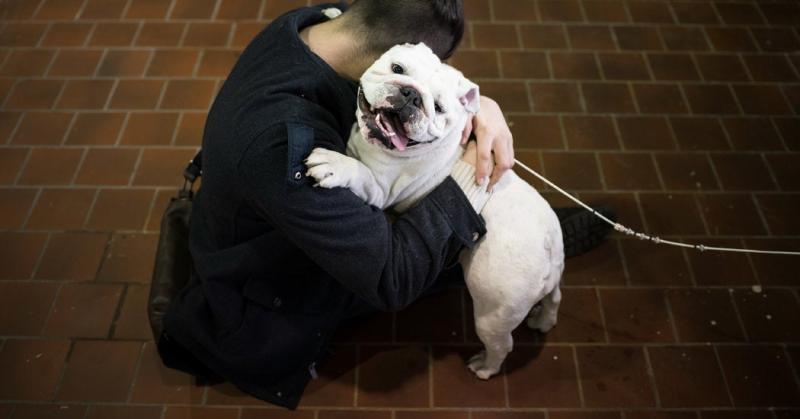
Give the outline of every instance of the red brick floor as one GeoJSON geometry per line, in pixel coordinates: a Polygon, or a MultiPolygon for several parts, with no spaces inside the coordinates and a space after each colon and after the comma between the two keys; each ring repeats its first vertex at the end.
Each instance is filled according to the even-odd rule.
{"type": "MultiPolygon", "coordinates": [[[[298,413],[274,410],[226,385],[195,386],[190,377],[161,367],[146,325],[145,303],[160,215],[177,186],[182,166],[199,144],[206,110],[243,45],[270,19],[305,0],[0,0],[0,379],[0,419],[39,418],[476,418],[800,418],[800,258],[699,253],[615,237],[596,251],[567,263],[560,324],[545,337],[521,329],[503,374],[483,383],[468,375],[463,360],[480,347],[473,331],[469,295],[459,290],[422,301],[402,313],[377,316],[341,331],[335,356],[310,387],[298,413]]],[[[800,2],[790,1],[467,0],[468,34],[453,62],[502,105],[512,123],[519,157],[591,202],[612,204],[626,224],[668,237],[736,247],[800,249],[800,2]]],[[[566,201],[545,190],[553,204],[566,201]]]]}

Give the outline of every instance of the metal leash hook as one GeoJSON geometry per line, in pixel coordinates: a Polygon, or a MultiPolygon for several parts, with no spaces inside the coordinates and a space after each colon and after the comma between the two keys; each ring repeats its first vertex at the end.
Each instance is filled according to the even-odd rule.
{"type": "Polygon", "coordinates": [[[620,223],[612,221],[598,212],[594,209],[567,192],[549,180],[515,158],[516,164],[543,182],[602,220],[612,226],[615,231],[628,235],[637,237],[638,239],[650,241],[656,244],[666,244],[671,246],[688,248],[697,250],[701,252],[712,251],[763,254],[800,256],[800,252],[792,251],[758,250],[738,248],[731,248],[708,246],[701,244],[689,244],[668,240],[638,232],[620,223]]]}

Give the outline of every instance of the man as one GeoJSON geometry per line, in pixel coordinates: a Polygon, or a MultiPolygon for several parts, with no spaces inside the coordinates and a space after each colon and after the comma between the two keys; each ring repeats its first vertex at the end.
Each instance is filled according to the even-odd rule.
{"type": "Polygon", "coordinates": [[[203,185],[196,198],[192,216],[190,245],[196,273],[170,306],[158,346],[165,364],[211,379],[226,379],[256,397],[287,408],[296,408],[303,390],[326,351],[329,340],[341,320],[369,310],[399,310],[433,289],[464,247],[472,247],[486,231],[479,212],[486,198],[476,180],[492,185],[513,163],[512,139],[497,104],[483,97],[483,109],[473,122],[478,141],[459,164],[470,167],[466,175],[449,178],[413,208],[389,222],[381,210],[368,206],[346,189],[316,189],[305,175],[304,160],[315,146],[343,152],[355,119],[356,79],[383,52],[395,44],[424,42],[443,59],[452,55],[464,32],[461,0],[358,0],[342,16],[330,21],[319,7],[299,9],[276,19],[245,49],[210,109],[203,140],[203,185]]]}

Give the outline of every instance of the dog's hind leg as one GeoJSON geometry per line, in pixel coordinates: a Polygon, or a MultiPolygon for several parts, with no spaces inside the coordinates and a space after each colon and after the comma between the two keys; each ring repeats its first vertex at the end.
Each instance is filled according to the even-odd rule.
{"type": "Polygon", "coordinates": [[[541,307],[532,311],[527,320],[527,324],[531,329],[538,330],[543,333],[546,333],[556,325],[558,310],[561,300],[561,292],[559,286],[556,286],[552,291],[541,300],[541,307]]]}
{"type": "Polygon", "coordinates": [[[478,378],[486,380],[499,371],[508,354],[513,348],[513,341],[512,332],[521,322],[525,318],[508,313],[487,313],[479,314],[476,309],[476,332],[486,349],[471,358],[468,363],[469,369],[475,373],[478,378]]]}

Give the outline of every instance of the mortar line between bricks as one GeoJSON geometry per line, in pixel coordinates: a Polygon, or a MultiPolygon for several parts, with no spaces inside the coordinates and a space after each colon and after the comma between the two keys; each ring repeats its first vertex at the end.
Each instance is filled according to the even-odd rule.
{"type": "Polygon", "coordinates": [[[711,345],[713,351],[719,368],[722,376],[723,382],[726,392],[730,406],[735,406],[735,403],[730,386],[728,381],[726,369],[722,362],[718,350],[716,343],[715,345],[711,345]]]}
{"type": "Polygon", "coordinates": [[[54,24],[55,23],[51,21],[47,23],[46,22],[46,26],[40,37],[37,41],[35,47],[37,48],[41,48],[44,41],[44,40],[54,24]]]}
{"type": "Polygon", "coordinates": [[[94,195],[92,201],[88,210],[85,216],[82,224],[83,230],[88,231],[95,231],[87,229],[88,221],[90,220],[100,193],[100,188],[94,189],[94,195]]]}
{"type": "Polygon", "coordinates": [[[175,128],[173,131],[172,136],[169,143],[170,147],[177,147],[176,143],[179,132],[184,119],[187,112],[182,110],[178,115],[175,128]]]}
{"type": "Polygon", "coordinates": [[[62,80],[59,91],[56,96],[50,108],[43,108],[44,111],[52,112],[53,113],[66,110],[67,109],[63,109],[57,108],[57,106],[64,94],[67,89],[67,85],[71,80],[62,80]]]}
{"type": "Polygon", "coordinates": [[[627,259],[625,253],[622,248],[622,242],[618,237],[615,241],[616,250],[620,260],[623,269],[623,273],[625,280],[625,284],[628,288],[632,286],[631,274],[627,265],[627,259]]]}
{"type": "MultiPolygon", "coordinates": [[[[78,113],[72,113],[70,121],[67,126],[62,135],[61,140],[58,145],[59,148],[62,148],[66,143],[68,139],[68,135],[74,127],[78,118],[78,113]]],[[[76,173],[77,175],[77,170],[76,173]]]]}
{"type": "Polygon", "coordinates": [[[128,13],[132,5],[132,3],[136,0],[126,0],[126,3],[121,12],[118,20],[124,20],[128,13]]]}
{"type": "MultiPolygon", "coordinates": [[[[779,341],[757,342],[710,342],[706,341],[686,342],[668,341],[670,342],[617,342],[609,343],[587,342],[546,342],[547,347],[566,349],[572,346],[579,348],[671,348],[679,347],[694,348],[707,348],[711,344],[718,347],[728,348],[767,347],[775,347],[786,343],[779,341]]],[[[471,349],[482,348],[481,343],[477,342],[464,344],[445,341],[436,342],[424,341],[405,341],[401,342],[373,342],[357,344],[370,348],[379,348],[405,346],[431,345],[439,347],[471,349]]],[[[3,336],[8,340],[35,340],[44,341],[56,339],[71,340],[77,342],[97,342],[98,338],[53,335],[43,336],[17,335],[3,336]]],[[[514,347],[527,348],[542,348],[545,343],[523,342],[517,342],[514,347]]],[[[134,342],[155,344],[153,340],[130,339],[114,339],[114,342],[134,342]]],[[[91,285],[91,283],[75,284],[71,285],[91,285]]],[[[339,344],[352,345],[343,342],[339,344]]]]}
{"type": "MultiPolygon", "coordinates": [[[[186,37],[188,36],[189,30],[191,26],[199,22],[191,22],[189,23],[184,23],[182,28],[182,32],[181,35],[178,40],[177,47],[183,48],[186,47],[185,42],[186,37]]],[[[197,47],[200,48],[202,47],[197,47]]]]}
{"type": "MultiPolygon", "coordinates": [[[[785,29],[790,30],[794,29],[796,25],[785,23],[764,21],[764,23],[741,23],[705,22],[699,23],[674,21],[670,22],[658,22],[638,21],[628,18],[628,21],[591,20],[587,19],[566,21],[556,20],[539,20],[533,21],[529,20],[497,19],[477,19],[469,18],[467,22],[496,26],[508,26],[518,24],[530,26],[558,26],[562,24],[570,26],[607,26],[611,28],[620,27],[636,27],[649,26],[657,29],[679,27],[699,29],[708,27],[714,29],[785,29]]],[[[200,18],[179,18],[171,17],[171,9],[163,18],[128,18],[123,14],[117,18],[86,18],[80,17],[80,11],[74,18],[55,18],[51,19],[31,18],[18,18],[6,19],[6,23],[13,24],[30,23],[42,25],[49,21],[65,23],[73,22],[82,23],[108,23],[117,22],[121,23],[146,22],[154,22],[177,23],[185,22],[216,23],[241,22],[250,23],[261,23],[266,24],[270,23],[275,19],[263,18],[252,18],[240,19],[204,17],[200,18]]],[[[713,48],[713,44],[708,45],[713,48]]]]}
{"type": "Polygon", "coordinates": [[[503,387],[503,399],[505,408],[511,408],[510,399],[510,387],[508,379],[508,371],[505,362],[501,366],[502,379],[503,387]]]}
{"type": "Polygon", "coordinates": [[[122,123],[119,130],[116,134],[116,137],[113,145],[110,145],[103,148],[116,149],[132,149],[137,147],[133,145],[128,146],[120,144],[122,140],[124,131],[126,130],[130,120],[131,112],[125,112],[124,114],[122,123]]]}
{"type": "MultiPolygon", "coordinates": [[[[266,5],[268,0],[262,0],[260,3],[258,12],[257,16],[260,18],[263,16],[266,9],[266,5]]],[[[238,21],[235,22],[238,23],[238,21]]]]}
{"type": "MultiPolygon", "coordinates": [[[[162,106],[165,95],[166,97],[166,92],[168,87],[170,83],[169,81],[164,81],[161,87],[161,90],[155,107],[158,109],[162,109],[162,106]]],[[[153,57],[155,57],[155,54],[152,54],[153,57]]],[[[152,64],[152,57],[151,59],[151,66],[152,64]]]]}
{"type": "Polygon", "coordinates": [[[51,394],[52,399],[57,401],[58,396],[62,388],[66,373],[70,363],[72,355],[75,349],[76,342],[72,340],[69,340],[69,346],[66,354],[64,358],[64,361],[59,372],[59,377],[56,383],[56,385],[51,394]]]}
{"type": "Polygon", "coordinates": [[[771,227],[770,227],[762,208],[757,198],[756,193],[752,192],[749,195],[762,224],[764,227],[768,235],[772,235],[771,227]]]}
{"type": "MultiPolygon", "coordinates": [[[[770,118],[793,119],[797,116],[790,114],[758,114],[726,113],[649,113],[633,112],[585,111],[503,111],[506,116],[566,116],[591,117],[642,118],[667,118],[671,120],[676,118],[687,119],[710,119],[714,118],[735,119],[763,119],[770,118]]],[[[183,111],[202,112],[209,112],[209,106],[199,107],[177,107],[173,108],[155,107],[121,107],[109,106],[107,112],[121,112],[174,113],[183,111]]],[[[88,107],[84,108],[74,107],[45,108],[41,107],[11,107],[5,106],[3,110],[9,112],[40,112],[49,111],[72,112],[103,112],[103,107],[88,107]]],[[[184,81],[188,80],[215,84],[225,82],[221,78],[207,77],[188,78],[184,76],[169,78],[120,78],[120,82],[125,81],[145,81],[162,82],[166,85],[173,81],[184,81]]],[[[533,79],[520,79],[513,83],[526,85],[530,83],[542,84],[533,79]]],[[[74,79],[46,79],[50,81],[61,81],[65,83],[74,79]]],[[[106,80],[114,82],[114,78],[97,78],[98,81],[106,80]]],[[[25,80],[17,79],[15,86],[25,80]]],[[[550,84],[573,84],[558,82],[550,84]]],[[[600,82],[599,84],[620,84],[600,82]]],[[[96,79],[80,79],[84,81],[96,79]]],[[[735,151],[737,147],[729,147],[735,151]]],[[[583,85],[577,86],[583,89],[583,85]]],[[[630,86],[627,87],[630,94],[630,86]]]]}
{"type": "Polygon", "coordinates": [[[144,352],[144,349],[147,342],[142,342],[140,345],[139,352],[134,370],[132,379],[128,389],[128,393],[124,403],[127,404],[131,404],[135,385],[138,379],[144,352]]]}
{"type": "Polygon", "coordinates": [[[682,248],[678,250],[681,252],[685,265],[688,269],[687,270],[691,285],[696,287],[698,284],[696,276],[695,278],[694,270],[692,266],[689,254],[685,251],[686,249],[682,248]]]}
{"type": "MultiPolygon", "coordinates": [[[[770,178],[778,191],[784,191],[781,185],[779,182],[771,163],[769,161],[764,153],[757,153],[760,157],[766,168],[770,178]]],[[[780,153],[783,154],[785,153],[780,153]]]]}
{"type": "Polygon", "coordinates": [[[205,58],[208,52],[207,48],[203,50],[198,52],[191,74],[190,78],[193,80],[197,78],[198,76],[199,70],[203,61],[205,58]]]}
{"type": "Polygon", "coordinates": [[[797,387],[800,388],[800,365],[797,365],[793,360],[788,350],[788,345],[785,343],[783,343],[782,346],[783,351],[788,363],[797,387]]]}
{"type": "MultiPolygon", "coordinates": [[[[8,141],[9,143],[13,141],[22,124],[23,120],[26,118],[29,111],[25,111],[20,113],[19,117],[12,128],[12,129],[8,136],[8,141]]],[[[21,166],[18,174],[21,173],[24,166],[21,166]]],[[[4,144],[2,147],[7,148],[9,144],[4,144]]],[[[17,178],[14,182],[16,183],[17,178]]],[[[27,161],[24,163],[27,164],[27,161]]]]}
{"type": "Polygon", "coordinates": [[[53,233],[45,233],[46,237],[37,257],[34,267],[30,275],[30,278],[35,278],[41,268],[42,260],[44,259],[44,255],[48,246],[49,246],[51,239],[53,233]]]}
{"type": "MultiPolygon", "coordinates": [[[[417,407],[401,407],[397,406],[379,407],[365,407],[359,408],[339,406],[309,406],[296,409],[302,412],[312,412],[320,410],[341,412],[352,411],[366,412],[373,411],[384,412],[392,414],[396,412],[450,412],[465,413],[470,411],[477,412],[501,412],[508,411],[520,413],[540,413],[545,415],[549,412],[611,413],[668,412],[692,413],[701,412],[754,412],[769,411],[775,407],[682,407],[657,409],[650,407],[610,407],[588,408],[563,407],[543,408],[516,408],[506,409],[494,407],[458,407],[436,408],[429,409],[417,407]]],[[[129,406],[167,408],[197,408],[202,406],[195,404],[180,404],[144,403],[126,404],[107,402],[98,403],[88,402],[75,402],[69,401],[69,405],[90,407],[95,406],[122,407],[129,406]]],[[[204,407],[232,410],[240,408],[249,411],[272,412],[282,412],[274,407],[268,406],[210,405],[204,407]]],[[[2,400],[0,404],[12,404],[42,406],[56,406],[65,405],[64,402],[55,402],[45,403],[34,401],[18,400],[2,400]]],[[[776,408],[790,412],[800,412],[796,406],[778,407],[776,408]]]]}
{"type": "MultiPolygon", "coordinates": [[[[726,291],[730,289],[742,291],[750,291],[753,285],[744,285],[731,284],[727,285],[702,285],[698,286],[678,284],[670,285],[585,285],[581,284],[573,285],[563,284],[561,288],[567,290],[613,290],[622,291],[626,290],[637,291],[645,290],[664,291],[698,291],[709,290],[726,291]]],[[[22,283],[31,284],[50,283],[54,284],[71,283],[94,283],[90,281],[72,281],[60,279],[33,279],[32,278],[15,278],[3,279],[1,283],[22,283]]],[[[82,231],[67,230],[65,231],[50,231],[50,233],[104,234],[109,235],[117,235],[134,234],[146,236],[158,236],[158,231],[144,232],[137,230],[111,232],[107,231],[82,231]]],[[[771,290],[791,292],[800,291],[800,285],[770,285],[763,288],[771,290]]],[[[103,280],[102,284],[133,285],[145,286],[146,282],[131,280],[103,280]]],[[[473,342],[466,341],[460,342],[448,341],[446,342],[469,344],[481,344],[477,341],[473,342]]],[[[27,233],[48,233],[44,231],[33,231],[27,233]]],[[[386,341],[390,345],[393,341],[386,341]]]]}
{"type": "Polygon", "coordinates": [[[235,33],[236,25],[235,27],[235,22],[231,22],[228,26],[228,32],[225,43],[226,46],[231,44],[233,41],[235,33]]]}
{"type": "MultiPolygon", "coordinates": [[[[682,342],[678,329],[675,322],[675,317],[671,305],[670,294],[669,296],[668,290],[664,290],[663,295],[664,303],[666,307],[667,316],[668,316],[671,328],[673,333],[674,339],[677,342],[682,342]]],[[[694,291],[694,289],[691,290],[694,291]]]]}
{"type": "Polygon", "coordinates": [[[37,188],[34,198],[21,225],[23,231],[30,231],[26,227],[32,216],[34,210],[38,204],[40,199],[43,192],[42,188],[37,188]]]}
{"type": "MultiPolygon", "coordinates": [[[[568,149],[524,147],[515,147],[515,151],[526,152],[540,152],[552,154],[578,154],[595,153],[609,155],[626,154],[689,155],[708,155],[712,153],[716,155],[755,155],[776,156],[800,154],[799,152],[779,150],[712,150],[636,149],[626,150],[622,149],[594,148],[568,149]]],[[[64,144],[60,145],[44,144],[2,144],[0,148],[5,149],[50,149],[54,148],[65,149],[79,149],[88,148],[102,150],[128,150],[141,149],[162,151],[167,150],[198,150],[200,145],[166,144],[143,145],[135,144],[64,144]]],[[[731,190],[709,189],[667,189],[669,191],[691,193],[712,193],[716,192],[733,193],[745,193],[752,192],[781,194],[796,193],[800,190],[779,190],[773,189],[755,190],[751,189],[731,190]]],[[[648,192],[656,192],[661,189],[618,189],[614,191],[631,192],[637,191],[648,192]]],[[[116,136],[120,136],[126,127],[121,127],[116,136]]],[[[178,116],[181,112],[162,112],[169,114],[174,114],[178,116]]],[[[583,189],[584,192],[599,191],[591,189],[583,189]]],[[[190,109],[182,113],[196,113],[190,109]]],[[[37,111],[31,113],[50,113],[45,111],[37,111]]],[[[134,112],[138,114],[151,112],[134,112]]],[[[114,112],[122,114],[124,112],[114,112]]]]}
{"type": "Polygon", "coordinates": [[[355,354],[355,361],[356,361],[354,369],[354,381],[353,404],[354,408],[358,406],[359,380],[360,370],[361,357],[361,353],[360,344],[354,344],[355,354]]]}
{"type": "MultiPolygon", "coordinates": [[[[663,234],[658,236],[665,239],[708,240],[713,240],[738,239],[743,237],[754,240],[764,239],[775,240],[794,240],[798,239],[798,235],[755,235],[751,236],[729,235],[721,235],[711,236],[705,235],[697,236],[693,236],[682,234],[663,234]]],[[[0,230],[5,233],[32,233],[55,232],[64,232],[75,231],[75,229],[23,229],[8,229],[0,230]]],[[[157,234],[159,230],[125,229],[115,229],[114,233],[147,234],[157,234]]],[[[101,229],[81,228],[79,231],[89,233],[105,233],[111,231],[106,229],[101,229]]],[[[155,191],[164,189],[166,188],[138,187],[129,189],[143,191],[155,191]]],[[[615,235],[611,237],[622,240],[638,240],[620,235],[615,235]]],[[[101,187],[102,190],[123,190],[126,188],[113,188],[101,187]]],[[[93,190],[98,190],[94,188],[61,188],[64,189],[93,190]]],[[[13,189],[32,189],[30,188],[10,188],[13,189]]],[[[698,252],[700,250],[692,250],[698,252]]]]}
{"type": "Polygon", "coordinates": [[[467,342],[467,332],[468,334],[467,327],[467,306],[466,299],[469,298],[464,290],[461,290],[460,294],[461,312],[462,343],[467,342]]]}
{"type": "Polygon", "coordinates": [[[123,306],[129,290],[130,284],[126,284],[122,286],[122,291],[119,298],[118,303],[116,307],[109,326],[106,337],[104,340],[108,341],[112,341],[116,330],[117,323],[122,313],[123,306]]]}
{"type": "MultiPolygon", "coordinates": [[[[75,169],[69,182],[66,186],[70,188],[75,185],[80,169],[83,165],[85,161],[88,154],[88,149],[84,147],[79,158],[78,164],[77,164],[75,169]]],[[[74,120],[74,114],[73,117],[74,120]]]]}
{"type": "Polygon", "coordinates": [[[426,346],[426,356],[428,366],[426,370],[428,375],[428,407],[430,408],[434,407],[434,389],[435,381],[434,383],[433,355],[433,348],[430,344],[426,346]]]}
{"type": "Polygon", "coordinates": [[[170,17],[172,14],[174,10],[176,4],[176,0],[169,0],[169,4],[165,13],[163,17],[157,20],[161,21],[166,22],[171,22],[172,20],[170,17]]]}
{"type": "Polygon", "coordinates": [[[735,297],[735,291],[731,288],[728,293],[729,300],[733,309],[734,314],[737,320],[740,330],[745,341],[750,341],[750,337],[746,327],[735,297]]]}
{"type": "MultiPolygon", "coordinates": [[[[753,259],[753,255],[749,254],[745,254],[748,264],[751,273],[757,284],[763,284],[763,280],[759,272],[756,268],[755,263],[753,259]]],[[[746,245],[746,240],[740,237],[738,240],[740,246],[745,247],[746,245]]],[[[800,301],[797,302],[800,303],[800,301]]]]}
{"type": "MultiPolygon", "coordinates": [[[[102,110],[107,112],[111,110],[111,104],[114,94],[119,87],[121,80],[118,78],[113,80],[111,89],[102,108],[102,110]]],[[[102,61],[97,64],[95,71],[99,71],[102,61]]]]}
{"type": "MultiPolygon", "coordinates": [[[[156,209],[156,205],[158,201],[159,189],[156,189],[153,194],[150,204],[148,207],[148,211],[144,221],[144,226],[142,227],[146,230],[148,226],[153,214],[156,209]]],[[[159,216],[158,212],[155,216],[159,216]]]]}
{"type": "MultiPolygon", "coordinates": [[[[796,150],[791,149],[788,144],[788,140],[785,134],[779,128],[777,124],[775,115],[769,118],[771,126],[778,134],[778,138],[784,148],[783,152],[795,152],[796,150]]],[[[795,119],[791,117],[787,119],[795,119]]]]}
{"type": "Polygon", "coordinates": [[[581,376],[580,365],[578,359],[577,348],[575,345],[571,345],[570,347],[573,358],[573,365],[574,365],[577,384],[579,399],[580,407],[585,409],[586,405],[582,378],[581,376]]]}
{"type": "MultiPolygon", "coordinates": [[[[99,23],[95,22],[88,22],[91,26],[89,31],[83,44],[82,47],[88,47],[90,50],[93,46],[90,43],[94,36],[97,31],[97,29],[99,25],[99,23]]],[[[130,47],[130,45],[126,45],[128,46],[123,46],[126,47],[130,47]]],[[[61,48],[62,50],[66,48],[61,48]]],[[[99,47],[94,47],[97,48],[101,48],[99,47]]],[[[85,48],[81,48],[79,49],[83,49],[85,48]]]]}
{"type": "MultiPolygon", "coordinates": [[[[104,266],[107,262],[110,257],[112,246],[113,233],[103,233],[106,237],[106,241],[104,245],[103,251],[101,255],[101,259],[95,271],[94,275],[91,282],[97,283],[100,274],[104,266]]],[[[113,281],[108,281],[111,283],[116,283],[113,281]]],[[[128,282],[123,282],[126,284],[128,282]]]]}
{"type": "Polygon", "coordinates": [[[33,11],[31,15],[31,18],[27,18],[23,20],[27,22],[30,21],[33,17],[38,15],[46,1],[47,0],[40,0],[36,7],[33,11]]]}
{"type": "MultiPolygon", "coordinates": [[[[604,341],[603,343],[607,344],[611,342],[610,337],[606,325],[607,325],[604,310],[603,302],[601,293],[599,288],[595,287],[587,287],[587,289],[591,289],[595,291],[595,295],[597,299],[598,303],[598,307],[600,315],[600,320],[603,327],[604,341]]],[[[569,289],[566,287],[561,287],[564,289],[569,289]]]]}

